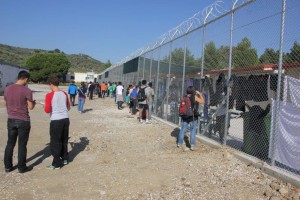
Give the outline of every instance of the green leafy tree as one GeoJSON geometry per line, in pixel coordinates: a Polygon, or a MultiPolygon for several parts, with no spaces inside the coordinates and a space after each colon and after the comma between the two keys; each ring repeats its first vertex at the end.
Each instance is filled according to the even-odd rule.
{"type": "Polygon", "coordinates": [[[35,54],[27,59],[23,64],[23,66],[27,66],[30,71],[32,81],[36,82],[41,81],[46,81],[49,76],[56,76],[60,78],[61,78],[66,74],[67,74],[68,70],[71,65],[67,58],[64,54],[56,53],[37,53],[39,54],[35,54]]]}
{"type": "Polygon", "coordinates": [[[221,68],[220,65],[221,56],[220,53],[216,47],[214,42],[212,41],[205,45],[204,58],[204,68],[209,69],[219,69],[221,68]]]}
{"type": "Polygon", "coordinates": [[[103,64],[105,69],[110,67],[112,65],[110,60],[107,61],[107,62],[103,64]]]}
{"type": "Polygon", "coordinates": [[[291,63],[300,62],[300,44],[296,41],[295,41],[292,48],[291,48],[290,52],[285,55],[284,58],[284,63],[291,63]]]}
{"type": "Polygon", "coordinates": [[[233,55],[232,59],[233,67],[236,68],[246,67],[255,66],[259,64],[259,58],[258,60],[257,50],[251,47],[251,41],[247,38],[243,38],[241,42],[237,44],[237,47],[233,49],[233,55]]]}
{"type": "Polygon", "coordinates": [[[265,49],[264,53],[261,55],[259,59],[261,64],[278,64],[279,62],[279,53],[278,49],[276,52],[275,50],[271,48],[266,48],[268,49],[265,49]]]}
{"type": "Polygon", "coordinates": [[[222,46],[218,49],[219,55],[219,59],[220,57],[219,64],[219,68],[222,69],[228,68],[229,64],[229,55],[230,47],[228,46],[222,46]]]}
{"type": "MultiPolygon", "coordinates": [[[[183,66],[184,62],[184,49],[182,48],[175,48],[172,52],[171,54],[172,64],[179,65],[183,66]]],[[[193,56],[188,48],[186,51],[186,66],[191,66],[195,65],[196,59],[195,61],[194,54],[193,56]]],[[[167,56],[163,59],[161,60],[164,62],[169,63],[169,56],[167,56]]]]}

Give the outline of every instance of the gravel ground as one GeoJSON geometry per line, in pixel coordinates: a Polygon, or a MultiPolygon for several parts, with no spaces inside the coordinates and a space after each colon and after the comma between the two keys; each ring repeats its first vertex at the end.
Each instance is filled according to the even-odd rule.
{"type": "MultiPolygon", "coordinates": [[[[269,176],[252,166],[248,166],[235,158],[232,154],[232,149],[211,148],[198,142],[196,151],[184,151],[176,146],[176,135],[178,131],[158,121],[154,121],[150,124],[139,124],[135,116],[130,115],[127,107],[119,111],[111,98],[100,99],[94,96],[94,100],[87,100],[85,105],[86,113],[79,114],[74,106],[70,111],[70,137],[69,141],[70,163],[62,168],[55,170],[45,169],[52,160],[49,149],[49,116],[43,112],[43,106],[38,104],[34,110],[30,111],[32,127],[28,144],[28,164],[34,167],[32,171],[24,174],[19,173],[15,170],[9,173],[4,173],[4,164],[0,165],[0,199],[113,199],[184,199],[277,199],[299,199],[300,188],[295,188],[289,184],[269,176]]],[[[7,137],[6,124],[7,115],[4,105],[3,97],[0,97],[0,149],[2,162],[7,137]]],[[[34,91],[34,98],[38,101],[43,101],[45,94],[50,89],[44,85],[29,85],[34,91]]],[[[15,148],[14,159],[14,164],[17,164],[17,148],[15,148]]],[[[67,91],[67,86],[61,88],[67,91]]]]}

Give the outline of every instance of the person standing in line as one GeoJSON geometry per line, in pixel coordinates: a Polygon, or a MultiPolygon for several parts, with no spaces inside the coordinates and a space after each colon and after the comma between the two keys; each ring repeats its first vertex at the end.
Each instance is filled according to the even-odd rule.
{"type": "Polygon", "coordinates": [[[101,85],[101,95],[104,100],[106,92],[107,87],[105,82],[103,80],[103,83],[101,85]]]}
{"type": "Polygon", "coordinates": [[[137,85],[133,85],[133,88],[131,92],[130,93],[130,103],[131,111],[132,115],[135,115],[137,110],[136,108],[137,104],[138,87],[137,85]]]}
{"type": "Polygon", "coordinates": [[[51,90],[51,93],[46,94],[44,110],[46,113],[50,113],[51,122],[50,123],[50,145],[51,153],[53,157],[52,165],[47,166],[48,169],[57,169],[64,165],[68,164],[68,149],[69,127],[70,124],[68,112],[70,108],[70,104],[67,93],[59,89],[59,79],[56,77],[49,77],[47,81],[51,90]]]}
{"type": "Polygon", "coordinates": [[[29,137],[31,127],[29,114],[28,109],[33,110],[36,104],[35,100],[33,98],[32,91],[27,87],[25,87],[29,80],[30,74],[26,71],[20,71],[18,74],[18,79],[15,84],[12,84],[5,88],[4,93],[4,100],[6,105],[8,117],[7,123],[8,137],[7,144],[5,149],[4,158],[5,172],[11,172],[13,169],[13,155],[14,147],[18,138],[18,169],[19,173],[24,173],[32,170],[32,167],[26,166],[27,148],[27,144],[29,137]]]}
{"type": "Polygon", "coordinates": [[[93,83],[91,81],[88,88],[89,96],[89,100],[93,100],[93,94],[95,87],[93,83]]]}
{"type": "Polygon", "coordinates": [[[79,113],[83,113],[83,107],[85,103],[86,95],[85,95],[87,91],[87,89],[84,82],[82,82],[81,85],[82,86],[78,88],[78,109],[79,113]]]}
{"type": "Polygon", "coordinates": [[[154,94],[155,96],[154,89],[152,87],[152,82],[150,82],[149,81],[148,86],[146,89],[147,100],[148,108],[149,112],[148,110],[148,118],[151,123],[153,107],[154,94]]]}
{"type": "Polygon", "coordinates": [[[116,88],[116,97],[117,105],[119,110],[122,110],[122,105],[124,101],[123,99],[123,95],[124,87],[123,87],[121,82],[118,82],[118,86],[116,88]]]}
{"type": "Polygon", "coordinates": [[[139,112],[139,118],[141,125],[143,122],[143,111],[145,111],[146,115],[146,124],[150,124],[149,119],[149,110],[147,102],[147,95],[146,91],[147,87],[147,82],[146,80],[142,80],[142,85],[139,89],[138,94],[139,112]]]}
{"type": "MultiPolygon", "coordinates": [[[[196,91],[194,87],[190,85],[187,89],[186,94],[187,92],[186,96],[189,97],[191,103],[191,107],[193,110],[193,116],[182,116],[181,119],[182,119],[181,128],[180,132],[178,136],[178,140],[177,147],[182,147],[184,136],[186,132],[188,125],[190,125],[190,146],[191,144],[190,150],[194,151],[195,150],[196,140],[196,135],[198,124],[198,118],[200,115],[198,111],[199,110],[199,106],[200,104],[204,105],[204,100],[203,96],[200,92],[196,91]]],[[[186,147],[182,149],[185,151],[186,147]]]]}
{"type": "Polygon", "coordinates": [[[75,106],[75,101],[77,93],[77,88],[78,90],[77,86],[76,86],[74,81],[73,80],[68,89],[68,94],[70,95],[70,99],[72,106],[75,106]]]}

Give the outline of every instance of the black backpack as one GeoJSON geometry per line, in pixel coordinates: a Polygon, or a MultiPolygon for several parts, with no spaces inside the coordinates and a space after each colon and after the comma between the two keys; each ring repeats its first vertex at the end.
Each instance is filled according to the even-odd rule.
{"type": "Polygon", "coordinates": [[[139,91],[137,96],[138,102],[142,102],[146,100],[147,98],[145,91],[145,90],[147,87],[143,88],[139,88],[139,91]]]}

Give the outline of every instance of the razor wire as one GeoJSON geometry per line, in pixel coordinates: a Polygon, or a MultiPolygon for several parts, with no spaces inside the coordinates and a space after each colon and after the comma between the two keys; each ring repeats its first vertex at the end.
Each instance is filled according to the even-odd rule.
{"type": "Polygon", "coordinates": [[[233,0],[231,6],[227,4],[222,0],[218,0],[203,9],[203,10],[196,13],[191,17],[184,21],[174,28],[171,29],[167,32],[158,37],[155,41],[148,43],[146,46],[139,49],[122,59],[118,62],[114,64],[103,72],[101,74],[123,64],[128,61],[132,59],[140,56],[159,47],[164,45],[181,37],[189,33],[198,29],[215,20],[220,17],[225,16],[229,14],[235,10],[248,4],[257,1],[255,0],[233,0]]]}

